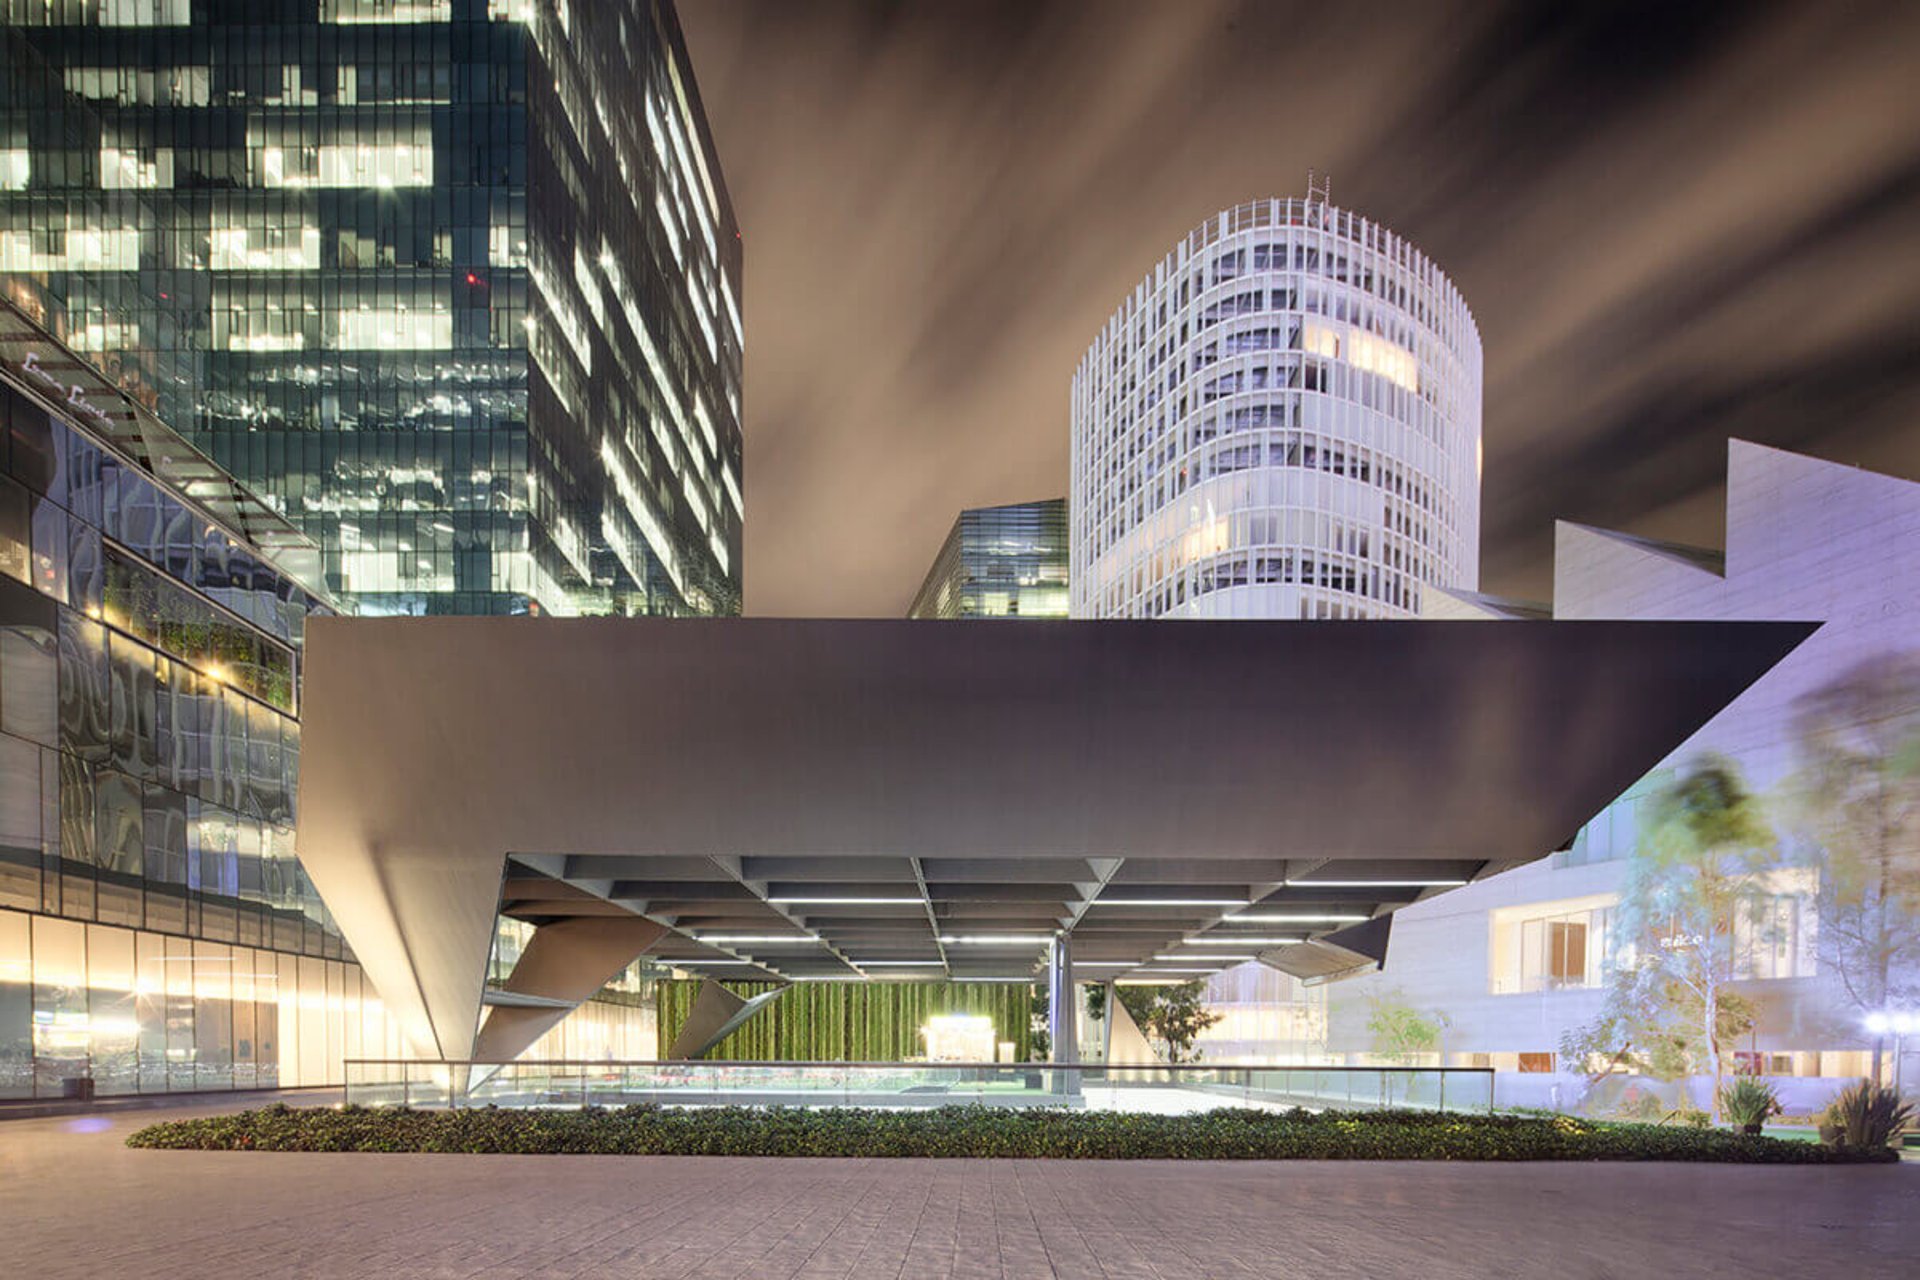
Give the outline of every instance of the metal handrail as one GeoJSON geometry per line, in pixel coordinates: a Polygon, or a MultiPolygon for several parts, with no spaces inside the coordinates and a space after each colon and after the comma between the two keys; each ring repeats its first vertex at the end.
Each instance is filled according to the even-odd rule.
{"type": "Polygon", "coordinates": [[[348,1058],[344,1066],[431,1067],[435,1068],[499,1066],[615,1069],[635,1067],[689,1068],[750,1067],[864,1069],[935,1068],[1021,1070],[1111,1069],[1133,1071],[1264,1071],[1285,1070],[1368,1074],[1413,1072],[1425,1075],[1495,1075],[1492,1067],[1389,1065],[1348,1066],[1305,1063],[1130,1063],[1098,1061],[956,1062],[920,1060],[714,1060],[692,1059],[660,1060],[600,1059],[386,1059],[348,1058]]]}

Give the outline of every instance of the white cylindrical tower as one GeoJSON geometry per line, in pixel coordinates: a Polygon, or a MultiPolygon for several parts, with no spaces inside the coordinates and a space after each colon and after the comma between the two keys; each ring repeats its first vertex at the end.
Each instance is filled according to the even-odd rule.
{"type": "Polygon", "coordinates": [[[1094,341],[1073,378],[1070,505],[1071,610],[1074,617],[1391,618],[1417,616],[1423,587],[1478,588],[1482,354],[1477,328],[1462,295],[1429,259],[1380,225],[1316,200],[1268,200],[1228,209],[1192,232],[1145,278],[1094,341]]]}

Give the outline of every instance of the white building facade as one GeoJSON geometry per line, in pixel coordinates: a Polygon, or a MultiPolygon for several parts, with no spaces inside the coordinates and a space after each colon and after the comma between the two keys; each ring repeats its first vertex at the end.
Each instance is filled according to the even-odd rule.
{"type": "Polygon", "coordinates": [[[1477,326],[1460,292],[1427,257],[1379,224],[1316,200],[1263,200],[1222,212],[1191,232],[1141,282],[1087,350],[1073,381],[1070,519],[1072,615],[1078,617],[1386,618],[1418,616],[1427,585],[1472,591],[1478,580],[1482,357],[1477,326]]]}
{"type": "MultiPolygon", "coordinates": [[[[1821,939],[1826,895],[1834,893],[1833,854],[1797,834],[1794,781],[1801,761],[1802,714],[1818,700],[1844,707],[1842,733],[1904,725],[1910,749],[1920,735],[1920,485],[1735,440],[1730,447],[1725,555],[1564,523],[1557,530],[1555,619],[1820,620],[1823,628],[1586,827],[1566,851],[1399,911],[1385,970],[1331,989],[1328,1050],[1350,1062],[1364,1062],[1376,1046],[1367,1022],[1381,1002],[1409,1005],[1442,1025],[1441,1053],[1447,1063],[1501,1069],[1503,1103],[1573,1106],[1589,1089],[1582,1063],[1562,1060],[1562,1037],[1600,1012],[1608,970],[1610,926],[1641,834],[1643,805],[1661,787],[1710,753],[1732,761],[1781,841],[1779,866],[1766,872],[1764,920],[1735,922],[1741,993],[1756,1008],[1755,1026],[1733,1049],[1729,1068],[1777,1077],[1789,1112],[1818,1108],[1841,1084],[1869,1073],[1871,1045],[1857,978],[1821,939]]],[[[1920,874],[1920,832],[1910,816],[1886,849],[1896,874],[1920,874]]],[[[1486,601],[1434,595],[1428,616],[1499,617],[1486,601]]],[[[1892,973],[1893,1000],[1920,993],[1920,972],[1892,973]]],[[[1612,1081],[1613,1094],[1632,1086],[1677,1104],[1677,1087],[1612,1081]]],[[[1908,1054],[1903,1078],[1910,1089],[1920,1080],[1920,1054],[1908,1054]]],[[[1697,1079],[1690,1090],[1697,1105],[1707,1098],[1697,1079]]]]}

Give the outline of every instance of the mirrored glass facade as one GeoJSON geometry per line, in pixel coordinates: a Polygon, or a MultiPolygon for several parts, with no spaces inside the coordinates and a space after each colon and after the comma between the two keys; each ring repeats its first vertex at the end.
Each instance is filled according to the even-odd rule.
{"type": "Polygon", "coordinates": [[[1068,615],[1068,531],[1065,499],[962,510],[908,610],[911,618],[940,619],[980,617],[1063,618],[1068,615]]]}
{"type": "MultiPolygon", "coordinates": [[[[307,616],[330,608],[293,570],[318,569],[318,551],[291,526],[10,304],[0,301],[0,1098],[60,1097],[72,1078],[89,1078],[101,1095],[341,1083],[345,1058],[401,1056],[405,1047],[293,852],[299,740],[299,664],[307,616]]],[[[546,1046],[594,1057],[652,1042],[652,1017],[633,975],[550,1032],[546,1046]]]]}
{"type": "Polygon", "coordinates": [[[321,545],[326,589],[354,609],[376,613],[732,613],[740,607],[741,497],[741,244],[671,3],[636,0],[0,0],[7,49],[0,59],[0,285],[321,545]]]}
{"type": "Polygon", "coordinates": [[[102,1089],[205,1087],[204,1063],[229,1085],[273,1080],[254,1069],[274,1033],[233,1007],[179,1044],[157,1039],[153,1060],[140,1067],[135,973],[150,962],[157,994],[178,977],[189,1012],[152,1015],[190,1028],[196,981],[221,971],[225,1001],[286,962],[313,959],[322,991],[346,958],[341,939],[293,853],[298,735],[298,664],[306,617],[328,607],[263,549],[158,473],[187,475],[241,523],[272,533],[285,555],[299,561],[300,536],[76,359],[16,311],[0,303],[0,908],[12,909],[0,923],[0,1096],[56,1089],[97,1030],[102,1089]],[[114,996],[91,997],[97,975],[114,996]]]}

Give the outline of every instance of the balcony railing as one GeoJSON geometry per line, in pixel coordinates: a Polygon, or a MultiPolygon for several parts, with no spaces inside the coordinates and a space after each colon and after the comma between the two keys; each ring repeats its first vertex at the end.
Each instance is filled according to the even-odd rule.
{"type": "Polygon", "coordinates": [[[354,1059],[346,1062],[345,1100],[354,1105],[434,1108],[501,1107],[676,1106],[930,1107],[959,1104],[1005,1107],[1047,1106],[1158,1113],[1183,1113],[1230,1107],[1374,1110],[1397,1108],[1486,1113],[1493,1109],[1494,1073],[1491,1068],[1283,1066],[1202,1064],[1152,1065],[863,1062],[520,1061],[506,1062],[354,1059]]]}

